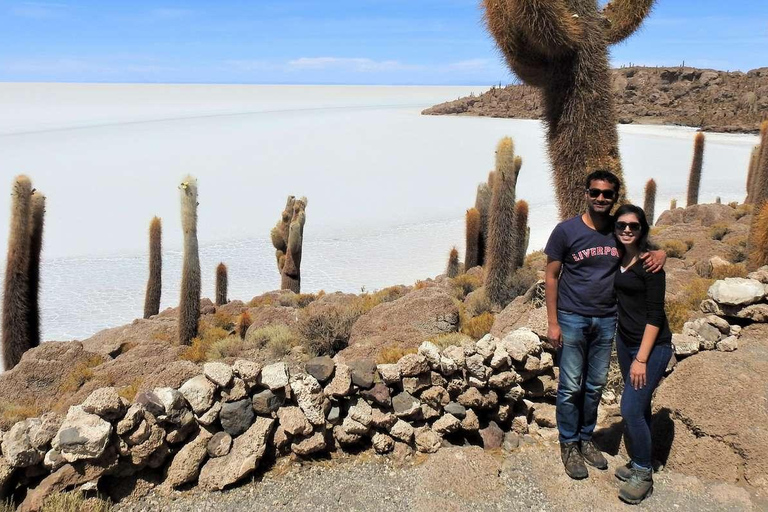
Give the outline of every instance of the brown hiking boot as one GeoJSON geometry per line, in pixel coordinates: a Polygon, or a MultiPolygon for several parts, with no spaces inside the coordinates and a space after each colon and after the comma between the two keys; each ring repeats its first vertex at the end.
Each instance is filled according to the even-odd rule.
{"type": "Polygon", "coordinates": [[[581,453],[585,461],[592,466],[598,469],[604,470],[608,468],[608,463],[602,453],[597,447],[592,440],[581,440],[581,453]]]}
{"type": "Polygon", "coordinates": [[[584,479],[589,475],[582,455],[577,442],[572,442],[570,443],[561,443],[560,445],[561,457],[565,470],[569,477],[576,479],[584,479]]]}
{"type": "Polygon", "coordinates": [[[624,465],[619,467],[615,470],[615,474],[616,478],[623,482],[627,481],[631,475],[631,469],[632,465],[631,461],[624,465]]]}
{"type": "Polygon", "coordinates": [[[648,497],[652,496],[653,488],[652,469],[644,469],[633,467],[630,469],[631,473],[629,479],[620,487],[618,496],[621,500],[630,504],[638,504],[648,497]]]}

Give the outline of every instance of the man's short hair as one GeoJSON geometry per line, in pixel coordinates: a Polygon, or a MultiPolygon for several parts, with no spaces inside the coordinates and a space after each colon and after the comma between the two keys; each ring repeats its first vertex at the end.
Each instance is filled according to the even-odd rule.
{"type": "Polygon", "coordinates": [[[588,175],[587,180],[586,178],[585,188],[589,190],[591,182],[596,180],[605,181],[613,185],[614,189],[617,194],[619,193],[621,187],[621,183],[618,177],[610,171],[606,170],[596,170],[588,175]]]}

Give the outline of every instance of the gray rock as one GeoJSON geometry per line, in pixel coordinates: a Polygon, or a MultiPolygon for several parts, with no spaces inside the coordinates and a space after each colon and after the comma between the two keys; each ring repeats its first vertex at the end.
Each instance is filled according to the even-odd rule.
{"type": "Polygon", "coordinates": [[[730,336],[717,343],[717,350],[723,352],[732,352],[738,348],[738,342],[736,336],[730,336]]]}
{"type": "Polygon", "coordinates": [[[95,414],[109,421],[120,418],[125,411],[123,404],[119,395],[114,387],[107,387],[94,390],[81,405],[82,409],[89,414],[95,414]]]}
{"type": "Polygon", "coordinates": [[[675,356],[689,356],[698,353],[700,346],[700,342],[698,338],[693,337],[680,334],[672,334],[672,342],[674,349],[675,356]]]}
{"type": "Polygon", "coordinates": [[[274,427],[274,420],[270,418],[258,417],[253,425],[242,435],[235,440],[229,454],[222,457],[209,459],[202,468],[199,479],[199,487],[204,490],[220,490],[227,486],[235,483],[247,476],[255,470],[265,452],[269,437],[274,427]]]}
{"type": "Polygon", "coordinates": [[[499,343],[496,347],[492,357],[490,363],[491,368],[498,369],[512,365],[511,357],[506,349],[503,344],[499,343]]]}
{"type": "Polygon", "coordinates": [[[480,429],[479,434],[482,439],[484,448],[488,449],[501,448],[504,438],[504,433],[495,422],[491,421],[487,428],[480,429]]]}
{"type": "Polygon", "coordinates": [[[722,335],[719,329],[708,322],[707,318],[700,318],[695,320],[685,323],[683,329],[683,334],[689,336],[696,336],[700,337],[702,341],[711,343],[712,345],[721,339],[722,335]]]}
{"type": "Polygon", "coordinates": [[[475,347],[476,354],[481,356],[484,361],[488,361],[492,358],[494,353],[496,349],[497,342],[495,338],[490,334],[486,334],[485,336],[476,342],[475,347]]]}
{"type": "Polygon", "coordinates": [[[349,366],[343,363],[338,363],[333,378],[328,385],[326,385],[324,392],[326,396],[337,398],[347,396],[351,393],[352,387],[351,371],[349,366]]]}
{"type": "Polygon", "coordinates": [[[214,402],[213,406],[207,411],[203,414],[197,417],[198,422],[202,425],[207,426],[211,425],[218,419],[222,406],[221,402],[214,402]]]}
{"type": "Polygon", "coordinates": [[[391,396],[389,388],[382,382],[378,382],[370,389],[360,391],[360,395],[367,400],[378,405],[385,407],[391,406],[391,396]]]}
{"type": "Polygon", "coordinates": [[[223,430],[235,437],[247,431],[253,422],[255,414],[250,400],[246,399],[240,401],[221,404],[222,406],[219,416],[223,430]]]}
{"type": "Polygon", "coordinates": [[[159,417],[166,414],[164,404],[154,392],[148,391],[144,391],[137,394],[134,401],[143,407],[148,412],[154,416],[159,417]]]}
{"type": "Polygon", "coordinates": [[[319,356],[311,359],[305,363],[305,371],[320,382],[326,382],[333,374],[335,366],[334,362],[329,356],[319,356]]]}
{"type": "Polygon", "coordinates": [[[514,450],[518,448],[520,443],[520,437],[518,433],[511,431],[506,433],[505,433],[503,442],[502,447],[505,451],[510,451],[514,450]]]}
{"type": "Polygon", "coordinates": [[[466,415],[466,408],[460,404],[454,402],[450,402],[444,407],[444,411],[456,417],[456,418],[463,419],[466,415]]]}
{"type": "Polygon", "coordinates": [[[552,398],[556,397],[557,389],[557,379],[554,375],[548,374],[544,374],[532,378],[522,384],[526,396],[530,398],[552,398]]]}
{"type": "Polygon", "coordinates": [[[241,359],[237,359],[232,366],[233,371],[250,387],[256,384],[261,371],[261,365],[252,361],[241,359]]]}
{"type": "Polygon", "coordinates": [[[464,351],[461,346],[452,345],[448,345],[443,351],[442,356],[450,359],[455,362],[458,368],[462,368],[465,363],[465,356],[464,351]]]}
{"type": "Polygon", "coordinates": [[[504,394],[504,399],[508,401],[513,403],[518,401],[522,399],[525,395],[525,390],[519,385],[515,385],[507,391],[505,395],[504,394]]]}
{"type": "Polygon", "coordinates": [[[207,457],[207,447],[208,443],[211,438],[211,434],[205,430],[201,430],[193,440],[180,449],[173,458],[168,470],[166,479],[164,483],[169,486],[174,488],[196,480],[199,474],[200,467],[207,457]]]}
{"type": "Polygon", "coordinates": [[[283,361],[265,366],[262,370],[260,376],[260,384],[268,388],[273,391],[284,388],[289,384],[290,377],[287,365],[283,361]]]}
{"type": "Polygon", "coordinates": [[[509,333],[502,339],[501,343],[513,360],[519,362],[523,362],[528,355],[534,355],[539,353],[541,349],[541,342],[539,338],[531,329],[523,327],[515,330],[509,333]]]}
{"type": "Polygon", "coordinates": [[[403,392],[393,397],[392,402],[392,406],[395,414],[399,417],[407,417],[411,416],[418,411],[420,411],[420,401],[407,392],[403,392]]]}
{"type": "Polygon", "coordinates": [[[330,423],[335,425],[340,422],[340,408],[337,406],[332,406],[330,409],[326,419],[330,423]]]}
{"type": "Polygon", "coordinates": [[[166,421],[172,423],[179,423],[184,414],[187,410],[186,401],[180,392],[170,387],[164,387],[162,388],[156,388],[152,391],[159,399],[163,405],[164,409],[164,414],[157,417],[160,421],[166,421]]]}
{"type": "Polygon", "coordinates": [[[432,385],[431,373],[424,373],[417,376],[411,377],[403,377],[402,382],[403,390],[409,393],[414,394],[432,385]]]}
{"type": "MultiPolygon", "coordinates": [[[[51,472],[55,471],[67,463],[59,451],[54,449],[49,449],[46,453],[43,460],[43,466],[51,472]]],[[[2,487],[0,484],[0,488],[2,487]]]]}
{"type": "Polygon", "coordinates": [[[221,457],[227,455],[230,451],[232,444],[232,438],[227,432],[217,432],[207,441],[206,448],[207,454],[212,458],[221,457]]]}
{"type": "Polygon", "coordinates": [[[323,426],[325,423],[325,414],[330,408],[330,402],[326,400],[322,388],[317,380],[309,374],[300,374],[291,379],[291,389],[298,405],[304,413],[311,424],[315,426],[323,426]]]}
{"type": "Polygon", "coordinates": [[[371,425],[373,409],[369,404],[362,399],[354,398],[350,403],[350,407],[348,411],[348,417],[349,417],[367,427],[371,425]]]}
{"type": "Polygon", "coordinates": [[[87,413],[78,406],[71,406],[65,420],[53,440],[52,447],[60,452],[63,458],[69,462],[74,462],[80,460],[95,459],[101,456],[105,450],[112,432],[112,425],[97,415],[87,413]]]}
{"type": "Polygon", "coordinates": [[[431,405],[423,404],[421,406],[421,418],[427,421],[440,417],[440,411],[435,408],[430,406],[431,405]]]}
{"type": "Polygon", "coordinates": [[[186,381],[178,390],[184,397],[191,407],[194,413],[199,415],[210,409],[213,403],[214,395],[216,389],[216,385],[204,375],[199,375],[186,381]]]}
{"type": "Polygon", "coordinates": [[[397,364],[382,364],[377,366],[377,370],[382,379],[384,383],[390,385],[398,383],[401,379],[400,368],[397,364]]]}
{"type": "Polygon", "coordinates": [[[209,380],[221,388],[229,386],[234,375],[233,369],[229,365],[219,362],[208,362],[203,365],[203,373],[209,380]]]}
{"type": "Polygon", "coordinates": [[[31,438],[31,431],[39,429],[42,423],[39,418],[31,418],[17,422],[13,425],[8,433],[5,434],[3,442],[3,452],[5,459],[11,468],[20,468],[33,466],[41,462],[46,452],[33,445],[31,438]]]}
{"type": "Polygon", "coordinates": [[[441,360],[440,355],[440,350],[435,344],[428,341],[425,341],[420,345],[417,352],[425,357],[427,362],[431,368],[436,369],[440,367],[441,360]]]}
{"type": "Polygon", "coordinates": [[[350,370],[351,379],[353,384],[361,388],[366,389],[373,387],[376,374],[376,364],[374,360],[370,359],[362,359],[360,360],[353,360],[348,363],[350,370]]]}
{"type": "Polygon", "coordinates": [[[436,421],[432,425],[433,430],[439,434],[444,435],[449,434],[455,432],[459,430],[461,426],[460,420],[451,414],[448,413],[441,417],[436,421]]]}
{"type": "Polygon", "coordinates": [[[709,315],[705,318],[707,322],[716,328],[723,334],[728,335],[731,329],[731,327],[728,321],[716,315],[709,315]]]}
{"type": "Polygon", "coordinates": [[[455,360],[443,355],[440,359],[440,365],[439,369],[442,374],[447,375],[451,375],[455,373],[459,370],[459,366],[455,360]]]}
{"type": "Polygon", "coordinates": [[[413,437],[414,433],[414,428],[408,423],[402,420],[397,420],[390,430],[390,434],[394,437],[406,443],[410,443],[413,437]]]}
{"type": "Polygon", "coordinates": [[[119,421],[116,426],[116,433],[119,435],[123,435],[134,429],[144,418],[144,409],[142,405],[135,403],[129,407],[124,416],[124,418],[119,421]]]}
{"type": "Polygon", "coordinates": [[[748,305],[760,301],[765,295],[765,285],[759,281],[753,279],[735,278],[727,278],[716,282],[708,289],[708,296],[719,304],[732,305],[736,306],[741,305],[748,305]]]}
{"type": "Polygon", "coordinates": [[[267,416],[276,411],[285,403],[285,395],[281,392],[276,393],[270,390],[264,390],[254,395],[252,399],[252,409],[258,414],[267,416]]]}
{"type": "Polygon", "coordinates": [[[430,368],[426,358],[423,354],[407,354],[400,359],[397,364],[402,377],[413,377],[423,373],[429,372],[430,368]]]}
{"type": "Polygon", "coordinates": [[[465,358],[465,364],[468,374],[480,380],[484,381],[488,379],[492,372],[491,368],[484,365],[484,357],[480,354],[476,354],[465,358]]]}
{"type": "Polygon", "coordinates": [[[341,426],[344,431],[348,434],[359,435],[363,435],[367,434],[370,429],[365,425],[347,416],[343,421],[341,426]]]}
{"type": "Polygon", "coordinates": [[[325,436],[324,436],[323,432],[317,432],[310,437],[309,437],[298,442],[294,442],[291,446],[291,451],[300,456],[306,456],[325,450],[326,446],[325,436]]]}
{"type": "Polygon", "coordinates": [[[222,389],[221,394],[221,400],[228,402],[232,402],[241,400],[247,398],[247,391],[245,382],[238,377],[234,377],[231,384],[226,388],[222,389]]]}
{"type": "Polygon", "coordinates": [[[295,406],[281,407],[277,412],[277,414],[280,424],[287,433],[292,436],[306,436],[312,434],[313,428],[300,408],[295,406]]]}

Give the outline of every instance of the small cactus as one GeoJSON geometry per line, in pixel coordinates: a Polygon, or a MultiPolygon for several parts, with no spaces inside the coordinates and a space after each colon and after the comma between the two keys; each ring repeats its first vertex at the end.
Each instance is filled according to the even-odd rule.
{"type": "Polygon", "coordinates": [[[675,210],[677,207],[677,199],[672,198],[670,204],[670,210],[675,210]]]}
{"type": "Polygon", "coordinates": [[[722,204],[722,201],[720,196],[717,196],[715,200],[715,204],[722,204]]]}
{"type": "Polygon", "coordinates": [[[217,307],[225,304],[228,302],[227,298],[228,276],[227,267],[222,261],[216,268],[216,276],[215,303],[217,307]]]}
{"type": "Polygon", "coordinates": [[[244,340],[247,332],[252,323],[252,319],[247,311],[244,311],[238,318],[236,326],[236,330],[237,334],[240,338],[244,340]]]}
{"type": "Polygon", "coordinates": [[[497,166],[495,180],[489,213],[489,228],[486,246],[485,279],[486,294],[491,303],[503,307],[509,298],[508,282],[516,268],[516,253],[519,242],[516,238],[515,223],[515,195],[517,179],[523,160],[514,154],[514,145],[511,138],[505,137],[499,142],[496,159],[497,166]]]}
{"type": "Polygon", "coordinates": [[[162,230],[161,219],[155,216],[150,222],[149,235],[149,275],[146,290],[143,318],[147,319],[159,313],[162,285],[162,230]]]}
{"type": "Polygon", "coordinates": [[[649,179],[646,184],[645,187],[644,209],[649,226],[653,226],[655,218],[655,207],[656,193],[657,189],[655,180],[649,179]]]}
{"type": "Polygon", "coordinates": [[[272,243],[276,250],[276,258],[281,277],[281,289],[287,289],[300,294],[300,282],[301,278],[300,269],[303,246],[303,232],[306,219],[305,211],[307,204],[306,196],[296,201],[295,196],[289,196],[284,210],[281,214],[281,218],[271,232],[272,243]]]}
{"type": "Polygon", "coordinates": [[[465,269],[468,270],[478,265],[479,263],[480,241],[481,218],[480,213],[477,208],[470,208],[466,214],[466,240],[465,263],[465,269]]]}
{"type": "Polygon", "coordinates": [[[6,265],[3,300],[2,331],[2,342],[4,369],[9,370],[16,366],[25,352],[31,348],[28,325],[29,308],[30,229],[32,186],[28,177],[22,175],[15,178],[12,190],[11,217],[6,265]]]}
{"type": "Polygon", "coordinates": [[[198,330],[198,322],[200,314],[201,276],[197,232],[197,224],[198,188],[196,179],[191,176],[187,176],[180,186],[181,196],[181,215],[184,240],[181,292],[179,310],[179,342],[183,345],[190,345],[193,338],[197,336],[198,330]]]}
{"type": "Polygon", "coordinates": [[[460,272],[459,254],[457,248],[453,247],[449,254],[449,258],[447,267],[446,272],[447,277],[454,278],[458,276],[460,272]]]}
{"type": "Polygon", "coordinates": [[[518,242],[515,260],[515,264],[517,268],[522,267],[524,263],[528,247],[530,232],[530,228],[528,227],[529,205],[525,200],[520,200],[516,202],[515,211],[515,238],[518,242]]]}
{"type": "Polygon", "coordinates": [[[28,332],[30,347],[39,346],[41,341],[39,297],[40,263],[42,248],[46,198],[40,191],[34,191],[31,198],[31,213],[29,233],[30,239],[29,277],[28,312],[28,332]]]}
{"type": "Polygon", "coordinates": [[[704,132],[698,132],[695,137],[694,142],[694,149],[693,158],[689,175],[687,195],[687,207],[698,204],[702,170],[704,150],[705,140],[704,132]]]}

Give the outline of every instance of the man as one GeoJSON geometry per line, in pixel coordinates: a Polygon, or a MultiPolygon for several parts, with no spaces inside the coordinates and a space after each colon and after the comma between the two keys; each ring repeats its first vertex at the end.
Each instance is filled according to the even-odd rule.
{"type": "MultiPolygon", "coordinates": [[[[545,283],[549,343],[559,351],[560,376],[558,385],[556,413],[562,460],[567,474],[574,479],[586,478],[588,474],[585,462],[599,469],[607,469],[607,461],[591,439],[597,420],[597,410],[607,378],[616,323],[616,302],[613,283],[620,259],[613,233],[613,223],[610,213],[618,197],[621,184],[616,176],[609,171],[599,170],[587,176],[585,196],[588,206],[588,212],[557,224],[545,248],[547,259],[545,283]]],[[[666,256],[663,251],[652,251],[641,256],[647,269],[655,273],[663,266],[666,256]]]]}

